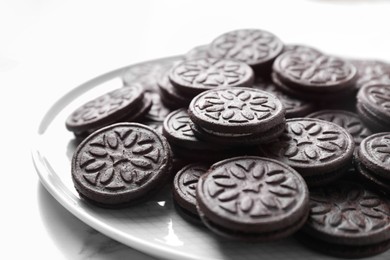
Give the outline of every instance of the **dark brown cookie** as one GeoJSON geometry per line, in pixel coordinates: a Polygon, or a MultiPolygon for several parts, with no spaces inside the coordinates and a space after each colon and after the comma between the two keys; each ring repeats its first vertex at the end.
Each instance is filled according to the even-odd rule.
{"type": "Polygon", "coordinates": [[[210,44],[209,51],[210,56],[217,58],[221,58],[237,60],[245,63],[251,66],[257,75],[269,76],[272,66],[272,64],[275,59],[283,50],[283,44],[279,38],[273,34],[264,30],[252,29],[242,29],[228,32],[219,36],[210,44]]]}
{"type": "Polygon", "coordinates": [[[323,185],[333,181],[341,177],[344,172],[351,166],[353,153],[355,145],[352,136],[343,128],[333,123],[311,118],[296,118],[286,120],[286,126],[285,131],[276,141],[259,147],[261,155],[276,159],[282,161],[296,170],[304,177],[309,186],[323,185]]]}
{"type": "Polygon", "coordinates": [[[351,63],[343,59],[323,54],[316,51],[290,51],[282,54],[274,61],[273,68],[274,78],[276,79],[275,83],[281,85],[283,89],[288,88],[294,93],[302,93],[302,95],[309,94],[313,95],[317,93],[321,95],[325,93],[329,95],[331,92],[334,98],[336,96],[343,96],[350,91],[353,92],[355,83],[357,78],[357,70],[351,63]]]}
{"type": "Polygon", "coordinates": [[[193,131],[190,126],[191,121],[186,109],[182,108],[174,111],[169,114],[166,118],[163,124],[163,134],[171,144],[179,146],[199,150],[197,149],[208,150],[221,150],[227,146],[218,146],[199,140],[195,135],[193,131]]]}
{"type": "Polygon", "coordinates": [[[307,117],[311,118],[315,118],[327,121],[332,122],[342,127],[348,131],[352,136],[355,142],[356,149],[360,144],[362,140],[372,134],[372,133],[363,123],[357,114],[348,111],[340,110],[322,110],[313,113],[307,116],[307,117]]]}
{"type": "Polygon", "coordinates": [[[184,107],[188,107],[188,106],[192,99],[192,97],[189,97],[178,92],[173,86],[169,80],[168,74],[164,74],[160,79],[158,83],[160,98],[163,104],[172,110],[184,107]]]}
{"type": "Polygon", "coordinates": [[[390,185],[390,132],[384,132],[375,134],[368,137],[363,140],[359,148],[359,153],[358,160],[361,165],[373,174],[389,180],[390,185]]]}
{"type": "Polygon", "coordinates": [[[314,103],[299,99],[292,96],[288,95],[283,92],[270,80],[256,79],[252,87],[258,89],[274,94],[282,103],[285,108],[286,112],[286,118],[303,117],[312,112],[315,108],[314,103]]]}
{"type": "Polygon", "coordinates": [[[241,147],[245,150],[240,154],[244,155],[253,154],[250,148],[260,144],[264,144],[275,141],[282,134],[285,129],[285,120],[279,124],[264,132],[257,133],[253,134],[247,134],[243,135],[239,134],[238,135],[232,134],[226,134],[208,131],[191,122],[190,126],[193,131],[194,135],[200,140],[211,143],[211,144],[221,146],[241,147]]]}
{"type": "Polygon", "coordinates": [[[84,104],[75,110],[66,120],[66,128],[70,131],[77,133],[75,134],[86,132],[92,132],[97,129],[116,122],[125,118],[137,109],[140,104],[141,104],[144,97],[144,91],[140,85],[132,85],[134,86],[124,87],[111,91],[92,100],[84,104]]]}
{"type": "Polygon", "coordinates": [[[357,111],[362,120],[375,132],[380,132],[390,131],[390,85],[380,84],[374,84],[372,85],[366,85],[361,88],[358,93],[357,98],[358,98],[357,111]]]}
{"type": "Polygon", "coordinates": [[[302,236],[301,241],[310,246],[325,253],[340,257],[354,258],[358,258],[370,256],[381,253],[390,247],[390,207],[389,200],[383,196],[367,189],[358,183],[350,182],[339,182],[328,186],[310,190],[310,214],[309,219],[301,231],[302,236]]]}
{"type": "Polygon", "coordinates": [[[176,203],[183,209],[188,212],[192,216],[199,216],[196,207],[196,189],[198,181],[201,175],[205,174],[209,168],[209,165],[200,163],[193,163],[186,166],[176,173],[174,178],[172,190],[173,190],[173,197],[176,203]]]}
{"type": "Polygon", "coordinates": [[[197,188],[197,209],[202,220],[210,229],[219,234],[235,239],[246,240],[269,241],[289,236],[300,228],[306,220],[308,213],[308,191],[305,182],[297,172],[288,166],[275,160],[253,156],[238,157],[225,160],[212,165],[206,174],[200,177],[197,188]]]}
{"type": "Polygon", "coordinates": [[[243,136],[250,134],[266,132],[268,130],[284,122],[285,114],[285,110],[280,100],[270,93],[258,89],[248,88],[226,88],[222,89],[211,90],[201,93],[192,100],[189,106],[188,112],[192,121],[206,131],[212,134],[222,136],[232,136],[236,137],[243,136]]]}
{"type": "Polygon", "coordinates": [[[206,90],[224,87],[251,87],[254,79],[253,71],[249,66],[242,62],[229,60],[209,58],[203,58],[205,59],[188,60],[178,64],[170,70],[169,78],[171,82],[179,92],[194,96],[206,90]]]}
{"type": "Polygon", "coordinates": [[[117,207],[129,204],[138,201],[151,194],[162,187],[169,180],[171,165],[171,153],[169,145],[163,136],[147,126],[135,123],[118,123],[101,129],[88,136],[77,148],[72,159],[72,177],[74,185],[80,196],[100,206],[107,207],[117,207]]]}
{"type": "Polygon", "coordinates": [[[381,83],[386,84],[390,84],[390,64],[386,63],[382,61],[374,60],[355,60],[350,60],[350,62],[357,68],[358,72],[358,78],[356,84],[356,88],[359,89],[363,86],[366,85],[381,83]]]}

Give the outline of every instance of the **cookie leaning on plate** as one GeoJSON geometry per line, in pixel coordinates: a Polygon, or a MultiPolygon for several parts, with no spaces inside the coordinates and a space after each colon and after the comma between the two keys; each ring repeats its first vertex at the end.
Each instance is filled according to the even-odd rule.
{"type": "Polygon", "coordinates": [[[76,149],[72,159],[72,179],[75,187],[80,196],[97,205],[105,207],[118,207],[133,203],[138,201],[158,190],[169,180],[172,161],[170,148],[165,138],[154,130],[146,126],[136,123],[118,123],[103,128],[89,135],[76,149]]]}
{"type": "Polygon", "coordinates": [[[220,235],[234,239],[250,241],[270,241],[283,238],[292,234],[300,228],[306,220],[309,212],[308,195],[308,189],[302,177],[290,167],[280,162],[271,159],[253,156],[243,156],[223,160],[211,166],[207,173],[200,177],[197,187],[197,209],[203,223],[210,229],[220,235]]]}

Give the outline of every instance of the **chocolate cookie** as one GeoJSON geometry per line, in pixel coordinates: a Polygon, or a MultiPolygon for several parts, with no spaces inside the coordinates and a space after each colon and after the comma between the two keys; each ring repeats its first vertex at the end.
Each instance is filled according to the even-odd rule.
{"type": "Polygon", "coordinates": [[[269,77],[273,62],[278,55],[282,53],[283,49],[283,44],[278,37],[268,31],[255,29],[243,29],[239,30],[231,31],[217,37],[209,46],[209,53],[211,57],[229,59],[237,60],[245,63],[251,66],[257,75],[269,77]]]}
{"type": "Polygon", "coordinates": [[[269,241],[286,237],[298,230],[305,223],[308,213],[308,189],[303,179],[295,170],[280,162],[275,160],[253,156],[247,156],[228,159],[212,165],[208,172],[200,177],[197,188],[197,209],[200,216],[205,225],[218,234],[234,239],[264,241],[269,241]]]}
{"type": "Polygon", "coordinates": [[[66,128],[74,133],[79,134],[86,132],[91,133],[97,129],[119,121],[129,116],[134,112],[136,112],[141,104],[144,97],[144,91],[140,85],[131,85],[133,86],[124,87],[111,91],[84,104],[75,110],[66,120],[66,128]]]}
{"type": "Polygon", "coordinates": [[[72,159],[72,178],[74,185],[80,196],[93,203],[105,207],[117,207],[129,204],[144,198],[160,188],[169,180],[171,165],[171,153],[170,148],[164,137],[149,127],[136,123],[118,123],[101,129],[88,136],[77,148],[72,159]]]}
{"type": "Polygon", "coordinates": [[[193,122],[204,130],[214,135],[225,136],[232,136],[237,137],[257,133],[262,133],[284,122],[285,114],[285,110],[280,100],[270,93],[258,89],[248,88],[227,88],[223,89],[210,90],[202,93],[197,96],[191,101],[188,111],[190,117],[193,122]]]}
{"type": "Polygon", "coordinates": [[[254,79],[253,71],[249,66],[242,62],[229,60],[209,58],[203,58],[205,59],[188,60],[178,64],[170,70],[169,78],[171,82],[179,92],[194,96],[206,90],[224,87],[251,87],[254,79]]]}
{"type": "Polygon", "coordinates": [[[357,78],[357,69],[349,62],[339,58],[323,54],[316,51],[290,51],[284,53],[277,58],[273,65],[273,81],[285,91],[289,91],[292,94],[302,98],[309,98],[318,95],[318,99],[333,99],[336,97],[343,97],[354,92],[354,85],[357,78]],[[327,96],[322,95],[327,93],[327,96]]]}
{"type": "Polygon", "coordinates": [[[286,112],[286,118],[303,117],[312,112],[315,108],[314,103],[296,98],[292,96],[288,95],[283,92],[270,80],[264,80],[257,78],[253,84],[253,88],[263,90],[271,93],[275,95],[282,103],[285,108],[286,112]]]}
{"type": "Polygon", "coordinates": [[[355,156],[355,165],[358,171],[361,175],[386,192],[390,194],[390,132],[385,132],[372,135],[364,139],[359,147],[359,151],[355,156]]]}
{"type": "Polygon", "coordinates": [[[375,84],[379,83],[386,84],[390,84],[390,64],[386,63],[382,61],[374,60],[350,60],[351,63],[357,68],[358,72],[358,78],[356,84],[356,88],[359,89],[363,86],[369,84],[375,84]]]}
{"type": "Polygon", "coordinates": [[[357,114],[348,111],[340,110],[323,110],[312,113],[306,117],[315,118],[327,121],[332,122],[342,127],[348,131],[352,136],[354,140],[356,149],[359,146],[362,140],[372,134],[372,133],[362,122],[357,114]]]}
{"type": "Polygon", "coordinates": [[[327,184],[341,177],[351,165],[354,148],[354,142],[352,136],[343,128],[333,123],[311,118],[296,118],[286,120],[286,126],[285,131],[276,141],[259,147],[260,151],[260,155],[276,159],[287,164],[296,170],[302,175],[309,186],[315,186],[327,184]]]}
{"type": "Polygon", "coordinates": [[[358,98],[357,111],[363,122],[372,130],[376,132],[381,132],[390,131],[390,85],[378,84],[371,85],[366,85],[361,88],[358,93],[357,98],[358,98]]]}
{"type": "Polygon", "coordinates": [[[196,207],[196,189],[198,181],[201,175],[205,174],[209,168],[209,165],[200,163],[193,163],[186,166],[176,173],[174,178],[172,190],[173,190],[173,198],[180,208],[182,213],[186,213],[185,217],[187,216],[193,219],[199,220],[198,213],[196,207]]]}
{"type": "Polygon", "coordinates": [[[191,97],[189,97],[178,92],[173,86],[169,80],[169,78],[168,74],[164,74],[160,79],[158,82],[159,91],[161,100],[164,105],[169,108],[173,110],[184,107],[188,107],[188,106],[192,99],[192,95],[191,97]]]}
{"type": "Polygon", "coordinates": [[[298,44],[285,44],[284,47],[283,52],[293,51],[306,52],[317,52],[319,54],[322,52],[318,50],[317,49],[306,45],[298,44]]]}
{"type": "Polygon", "coordinates": [[[298,237],[303,242],[309,246],[324,253],[339,257],[354,258],[360,258],[374,255],[385,251],[390,248],[390,207],[389,200],[383,196],[365,188],[360,184],[352,182],[339,182],[328,186],[310,190],[310,212],[309,219],[300,232],[298,237]]]}

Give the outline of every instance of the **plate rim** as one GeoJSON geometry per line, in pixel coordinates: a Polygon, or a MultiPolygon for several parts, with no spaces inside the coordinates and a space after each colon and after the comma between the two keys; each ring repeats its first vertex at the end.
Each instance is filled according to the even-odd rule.
{"type": "Polygon", "coordinates": [[[34,167],[38,175],[40,181],[47,191],[68,211],[77,218],[89,226],[109,237],[125,245],[154,257],[172,259],[200,259],[184,252],[180,252],[165,246],[154,244],[130,234],[122,232],[112,227],[95,216],[87,209],[82,207],[80,202],[64,184],[54,170],[50,169],[50,165],[41,154],[39,149],[40,141],[48,127],[59,113],[75,98],[91,89],[97,85],[118,77],[123,76],[124,72],[131,68],[149,63],[158,62],[164,60],[173,60],[182,58],[184,56],[178,55],[149,60],[137,63],[116,69],[105,73],[91,79],[75,87],[63,95],[53,103],[41,118],[38,124],[37,131],[34,133],[33,140],[30,150],[34,167]]]}

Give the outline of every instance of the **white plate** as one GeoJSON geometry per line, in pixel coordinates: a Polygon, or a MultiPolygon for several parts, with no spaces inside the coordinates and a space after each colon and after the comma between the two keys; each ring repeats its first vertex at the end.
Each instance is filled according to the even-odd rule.
{"type": "MultiPolygon", "coordinates": [[[[55,198],[63,206],[82,221],[104,234],[124,244],[156,257],[172,259],[292,259],[334,259],[306,249],[292,238],[272,243],[245,243],[227,240],[216,236],[203,227],[192,224],[183,219],[174,209],[169,189],[167,187],[151,200],[142,204],[119,210],[102,209],[84,202],[75,191],[71,178],[70,160],[76,145],[72,133],[67,131],[65,127],[65,119],[73,110],[90,99],[122,85],[122,79],[129,81],[139,76],[144,78],[156,68],[161,69],[161,64],[177,59],[173,58],[158,60],[131,66],[113,71],[93,79],[77,87],[61,98],[51,107],[43,118],[39,126],[37,138],[32,151],[33,160],[41,181],[46,188],[55,198]],[[133,73],[128,73],[130,69],[133,73]]],[[[390,251],[371,259],[390,259],[390,251]]]]}

